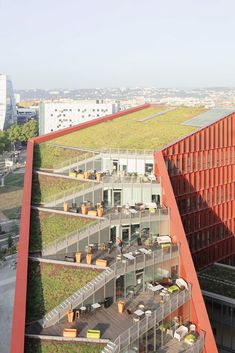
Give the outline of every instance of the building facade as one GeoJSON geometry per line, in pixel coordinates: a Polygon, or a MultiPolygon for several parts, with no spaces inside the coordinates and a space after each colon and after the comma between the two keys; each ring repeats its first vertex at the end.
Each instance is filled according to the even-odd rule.
{"type": "MultiPolygon", "coordinates": [[[[97,338],[96,344],[105,345],[96,349],[103,353],[141,353],[164,352],[217,353],[217,349],[196,272],[216,261],[222,261],[234,255],[234,196],[235,114],[230,115],[173,143],[169,146],[157,150],[137,149],[147,135],[150,142],[160,127],[160,118],[155,125],[154,120],[160,114],[156,107],[146,105],[90,121],[31,140],[28,145],[28,155],[22,213],[20,248],[19,254],[11,353],[30,353],[36,350],[36,339],[40,337],[40,345],[44,346],[49,337],[63,343],[63,336],[70,337],[71,344],[82,345],[84,338],[93,353],[92,338],[97,338]],[[68,289],[60,290],[63,294],[57,306],[52,303],[49,309],[43,308],[37,316],[38,304],[31,295],[35,276],[40,276],[36,289],[37,295],[45,277],[44,270],[52,261],[58,272],[60,266],[101,271],[96,277],[86,283],[78,282],[82,286],[68,294],[68,289]],[[75,217],[88,226],[68,231],[66,220],[75,217]],[[103,139],[109,125],[118,136],[116,149],[112,134],[105,148],[103,139]],[[53,238],[47,239],[52,218],[60,226],[59,233],[53,233],[53,238]],[[90,148],[88,136],[95,139],[95,148],[90,148]],[[50,223],[43,224],[46,213],[50,213],[50,223]],[[65,264],[75,260],[77,264],[65,264]],[[148,118],[148,128],[144,130],[148,118]],[[34,236],[37,229],[41,232],[34,236]],[[29,224],[38,225],[31,228],[29,224]],[[69,189],[68,182],[73,184],[69,189]]],[[[44,289],[42,303],[50,301],[51,295],[45,299],[48,290],[44,289]]],[[[176,117],[177,112],[162,112],[176,117]]],[[[173,133],[171,124],[168,132],[173,133]]],[[[52,275],[51,286],[54,280],[52,275]]]]}
{"type": "Polygon", "coordinates": [[[40,135],[48,133],[88,121],[89,121],[108,115],[113,114],[119,111],[120,107],[119,103],[105,103],[101,100],[97,100],[95,101],[84,101],[62,102],[54,102],[42,103],[40,104],[39,121],[39,133],[40,135]]]}
{"type": "Polygon", "coordinates": [[[16,116],[17,118],[16,109],[15,99],[14,95],[12,82],[8,76],[3,74],[0,74],[0,130],[4,130],[8,128],[11,124],[16,123],[16,116]]]}

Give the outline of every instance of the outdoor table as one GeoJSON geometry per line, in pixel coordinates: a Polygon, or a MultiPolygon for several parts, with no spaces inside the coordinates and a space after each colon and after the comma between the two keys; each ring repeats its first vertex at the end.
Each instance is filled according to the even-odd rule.
{"type": "Polygon", "coordinates": [[[158,284],[158,285],[151,287],[149,287],[150,290],[154,292],[158,291],[164,288],[162,285],[158,284]]]}
{"type": "Polygon", "coordinates": [[[145,254],[148,254],[149,252],[150,251],[144,248],[140,248],[142,249],[139,249],[139,251],[145,254]]]}
{"type": "Polygon", "coordinates": [[[134,209],[131,209],[130,207],[129,212],[133,214],[135,214],[139,212],[134,209]]]}
{"type": "Polygon", "coordinates": [[[98,303],[95,303],[91,305],[93,309],[96,309],[101,307],[102,306],[98,303]]]}
{"type": "Polygon", "coordinates": [[[143,315],[144,315],[144,311],[143,311],[140,309],[139,309],[135,311],[134,314],[139,317],[143,315]]]}
{"type": "Polygon", "coordinates": [[[122,255],[124,256],[124,257],[130,260],[134,260],[136,258],[134,256],[128,253],[122,255]]]}
{"type": "Polygon", "coordinates": [[[138,309],[142,309],[140,310],[144,309],[144,305],[142,304],[141,303],[138,307],[140,308],[138,309]]]}

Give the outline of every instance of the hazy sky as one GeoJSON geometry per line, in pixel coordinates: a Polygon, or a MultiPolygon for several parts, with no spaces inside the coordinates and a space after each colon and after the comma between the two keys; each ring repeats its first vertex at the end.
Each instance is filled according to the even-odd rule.
{"type": "Polygon", "coordinates": [[[0,72],[10,74],[15,88],[76,88],[130,86],[182,87],[191,86],[235,86],[235,26],[234,22],[235,8],[235,0],[41,0],[0,0],[0,72]]]}

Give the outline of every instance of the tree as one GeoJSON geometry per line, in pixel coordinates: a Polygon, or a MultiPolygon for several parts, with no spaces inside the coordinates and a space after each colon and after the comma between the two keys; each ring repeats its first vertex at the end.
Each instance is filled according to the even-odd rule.
{"type": "Polygon", "coordinates": [[[8,150],[10,144],[9,142],[8,135],[6,131],[1,131],[0,129],[0,153],[1,155],[4,151],[8,150]]]}
{"type": "Polygon", "coordinates": [[[9,250],[13,245],[13,240],[12,235],[9,235],[7,240],[8,248],[9,250]]]}
{"type": "Polygon", "coordinates": [[[21,127],[19,125],[15,124],[14,124],[7,130],[8,134],[8,138],[11,144],[13,144],[15,150],[15,146],[16,142],[17,142],[21,140],[21,127]]]}
{"type": "Polygon", "coordinates": [[[21,141],[24,142],[25,142],[34,137],[38,135],[38,130],[37,121],[33,119],[32,119],[25,123],[26,124],[22,125],[21,132],[21,141]]]}

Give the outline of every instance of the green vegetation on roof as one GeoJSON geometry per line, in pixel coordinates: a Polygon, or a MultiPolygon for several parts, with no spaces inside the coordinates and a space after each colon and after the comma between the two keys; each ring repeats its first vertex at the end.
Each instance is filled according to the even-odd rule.
{"type": "Polygon", "coordinates": [[[81,288],[99,274],[98,270],[87,269],[65,265],[66,266],[46,263],[40,263],[32,261],[29,261],[28,272],[27,293],[26,322],[28,323],[42,318],[47,313],[58,305],[75,292],[81,288]]]}
{"type": "Polygon", "coordinates": [[[61,239],[70,233],[77,230],[85,227],[95,222],[95,221],[90,219],[77,217],[78,216],[69,216],[53,213],[37,211],[38,210],[31,210],[30,228],[29,251],[39,251],[44,248],[57,239],[61,239]]]}
{"type": "Polygon", "coordinates": [[[94,343],[72,342],[66,342],[42,340],[26,338],[25,343],[25,349],[24,353],[101,353],[105,345],[103,344],[94,343]]]}
{"type": "Polygon", "coordinates": [[[88,157],[88,152],[84,152],[82,151],[62,148],[46,144],[41,144],[39,145],[35,145],[34,150],[34,158],[33,165],[34,169],[53,169],[61,166],[61,164],[67,160],[75,159],[74,160],[74,161],[81,160],[88,157]]]}
{"type": "Polygon", "coordinates": [[[198,273],[199,282],[202,290],[203,290],[221,295],[231,298],[235,299],[235,270],[225,267],[217,265],[213,265],[211,266],[210,266],[204,270],[198,273]]]}
{"type": "Polygon", "coordinates": [[[182,125],[183,122],[201,113],[203,110],[202,108],[180,107],[172,111],[166,113],[144,122],[137,121],[143,118],[166,109],[162,107],[151,107],[143,110],[120,117],[110,121],[106,122],[62,136],[51,141],[54,144],[91,148],[98,149],[105,147],[106,148],[141,149],[151,149],[158,150],[162,148],[166,145],[190,133],[194,132],[196,128],[189,126],[182,125]]]}
{"type": "Polygon", "coordinates": [[[32,185],[32,195],[31,202],[34,204],[39,204],[47,202],[52,201],[55,197],[58,198],[63,196],[64,192],[71,191],[71,195],[74,190],[78,191],[83,189],[84,185],[86,186],[86,182],[79,180],[68,179],[56,176],[55,177],[51,176],[37,174],[33,174],[32,185]]]}
{"type": "Polygon", "coordinates": [[[24,178],[24,174],[23,172],[21,173],[12,173],[7,176],[6,176],[4,181],[5,185],[4,187],[0,187],[0,212],[2,211],[5,216],[11,218],[11,219],[15,218],[19,218],[20,209],[21,207],[22,197],[24,178]]]}

